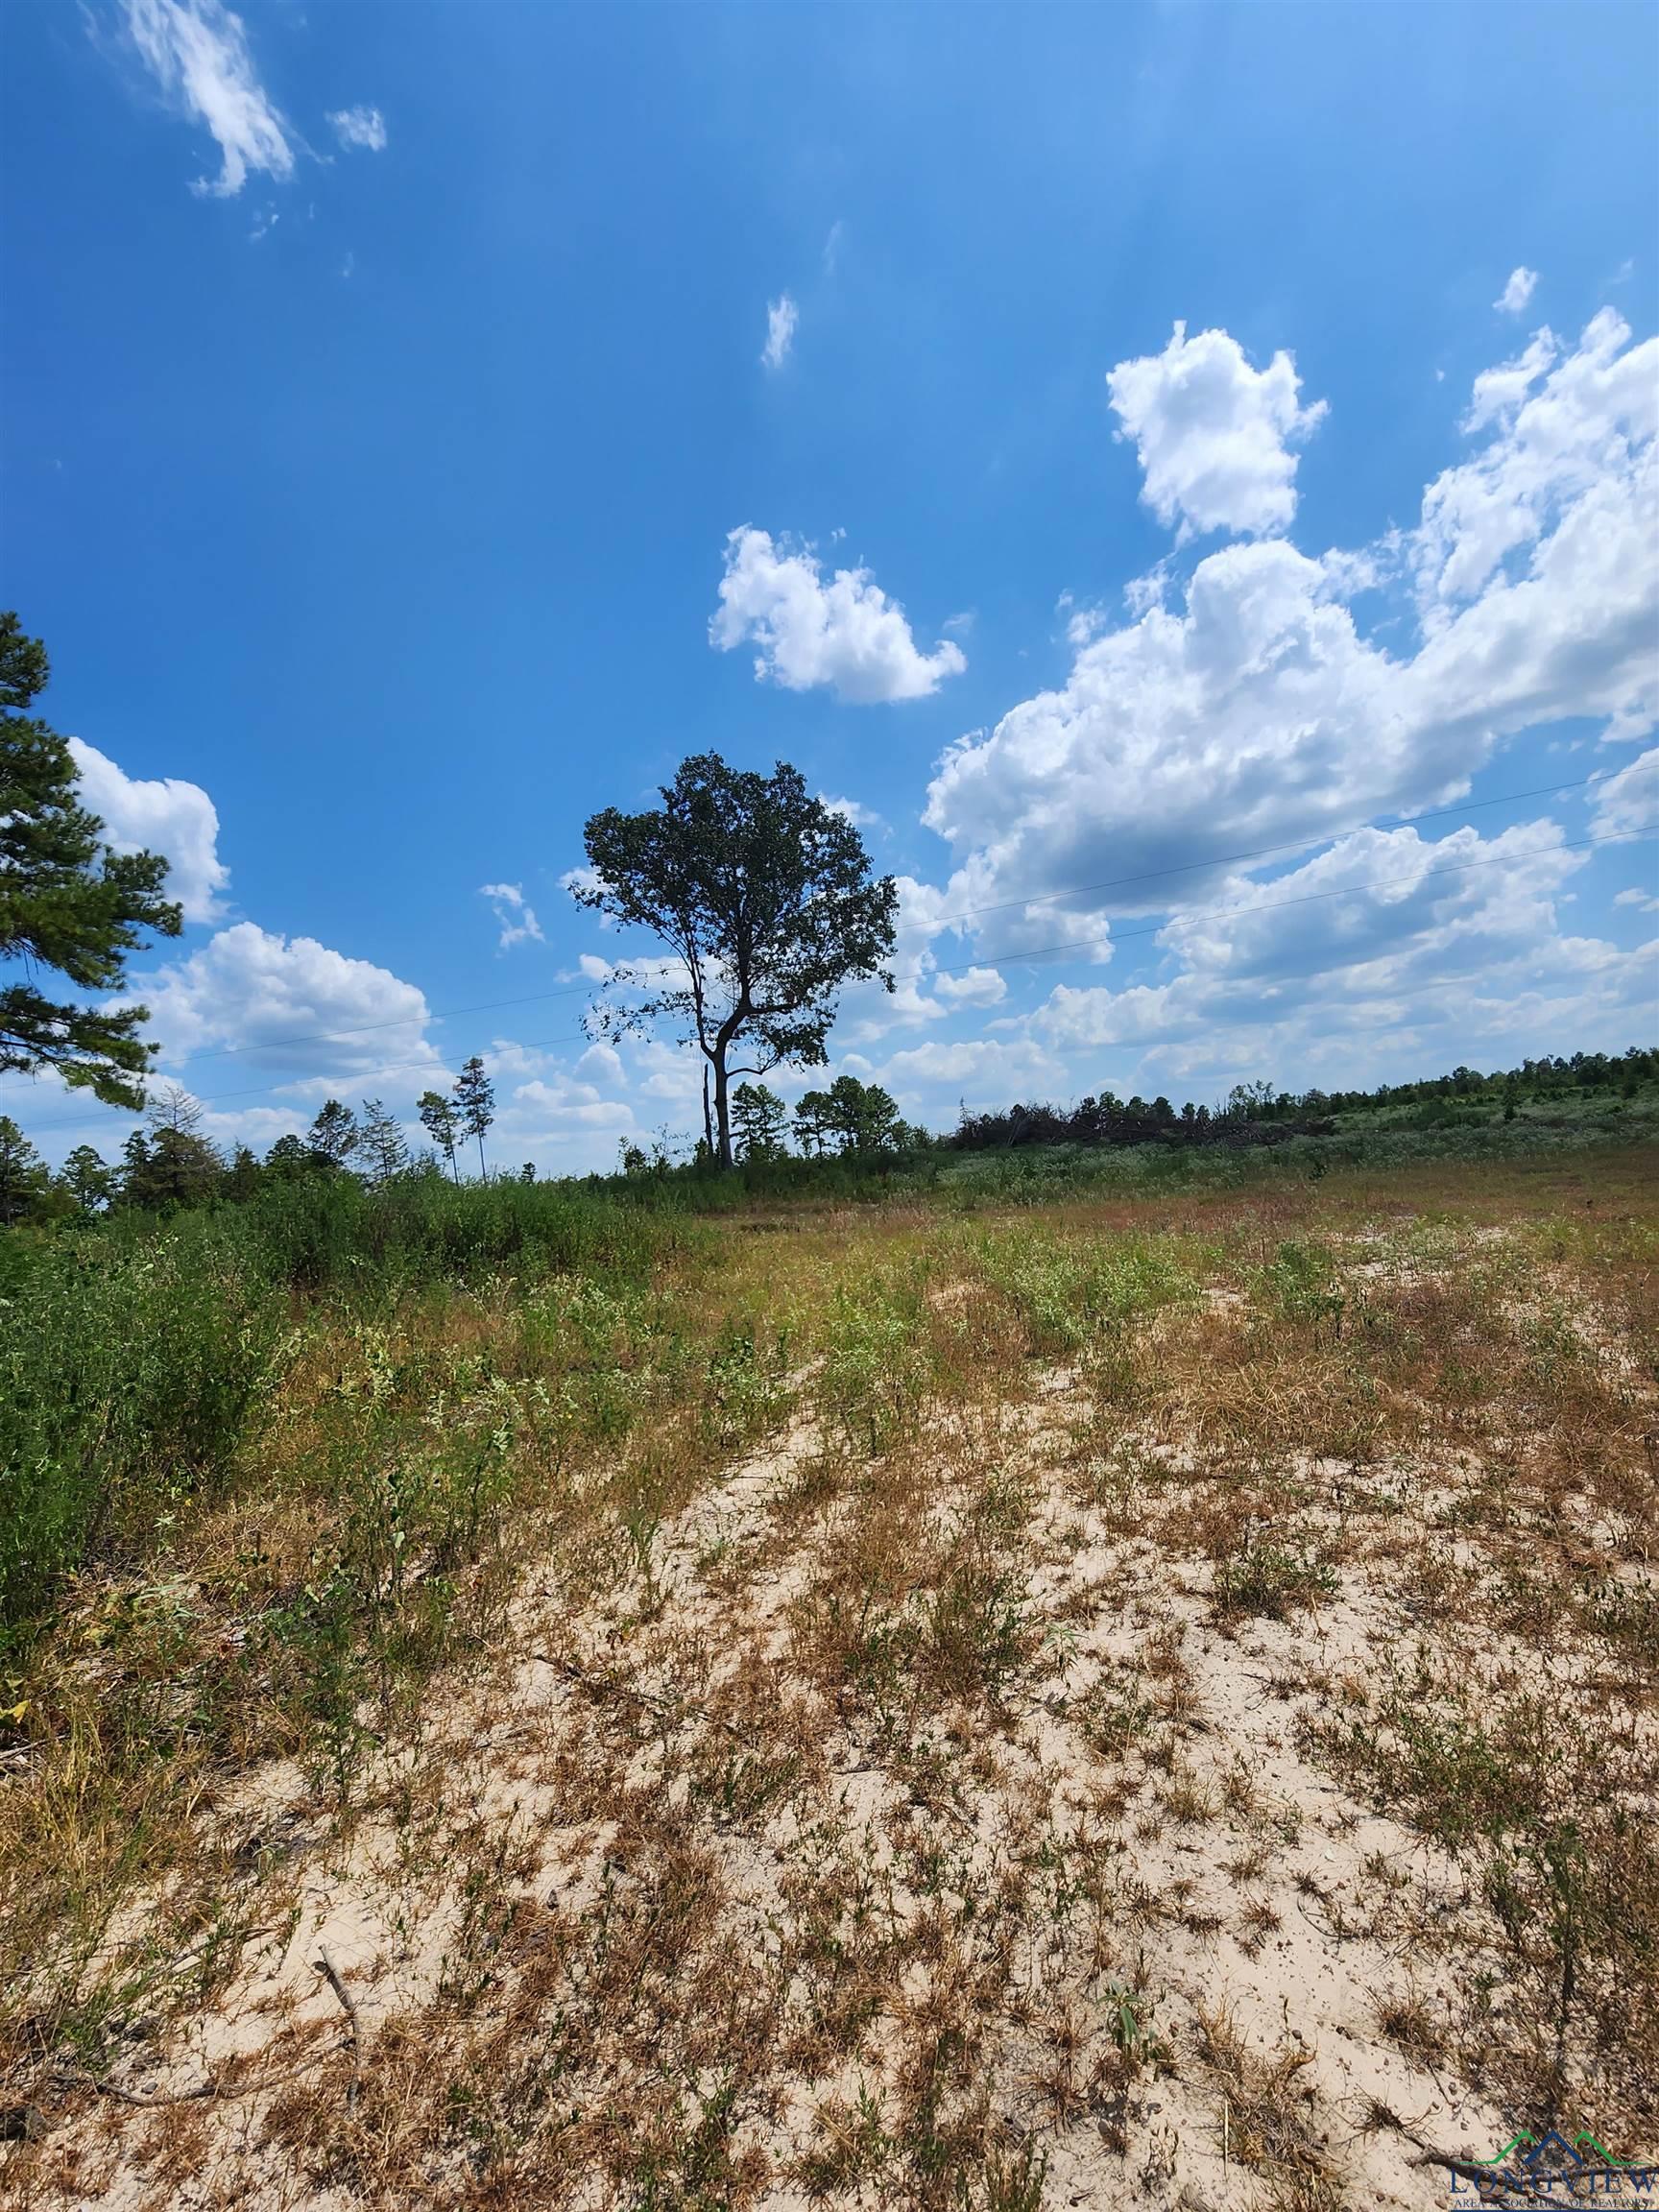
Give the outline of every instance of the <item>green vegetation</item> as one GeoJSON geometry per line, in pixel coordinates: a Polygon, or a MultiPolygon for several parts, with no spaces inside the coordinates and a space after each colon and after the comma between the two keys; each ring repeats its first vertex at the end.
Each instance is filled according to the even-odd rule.
{"type": "MultiPolygon", "coordinates": [[[[321,1117],[316,1142],[198,1198],[24,1220],[0,1238],[0,1441],[9,1487],[0,1691],[0,2049],[22,2104],[55,2125],[18,2149],[40,2204],[73,2203],[97,2116],[156,2128],[119,2154],[221,2174],[224,2196],[340,2174],[365,2201],[757,2204],[784,2185],[928,2212],[1050,2201],[1053,2175],[1145,2171],[1160,2104],[1200,2144],[1228,2117],[1228,2158],[1287,2205],[1360,2200],[1339,2077],[1320,2076],[1297,1984],[1243,2017],[1221,2003],[1215,1960],[1254,1961],[1299,1909],[1330,1932],[1317,2002],[1428,2103],[1442,2060],[1503,2108],[1542,2109],[1569,2084],[1609,2137],[1638,2139],[1659,1944],[1659,1875],[1639,1820],[1654,1780],[1650,1743],[1654,1253],[1652,1152],[1588,1141],[1513,1156],[1514,1122],[1473,1163],[1470,1133],[1405,1132],[1410,1155],[1309,1166],[1303,1147],[765,1159],[726,1174],[656,1166],[592,1183],[455,1182],[445,1168],[380,1173],[345,1110],[321,1117]],[[365,2004],[359,2068],[310,1966],[336,1907],[385,1934],[345,1966],[365,2004]],[[259,2021],[200,2099],[195,2026],[259,2021]],[[160,2082],[187,2105],[133,2118],[117,2094],[160,2082]]],[[[188,1162],[187,1104],[144,1134],[145,1173],[188,1162]]]]}
{"type": "MultiPolygon", "coordinates": [[[[802,1097],[794,1116],[803,1155],[790,1155],[781,1142],[782,1104],[765,1086],[742,1084],[733,1092],[736,1166],[718,1171],[703,1145],[687,1165],[624,1142],[621,1176],[573,1178],[558,1187],[676,1212],[722,1214],[762,1200],[881,1201],[908,1190],[965,1208],[1120,1191],[1127,1195],[1253,1187],[1263,1175],[1298,1182],[1334,1168],[1533,1157],[1659,1138],[1659,1077],[1623,1075],[1615,1061],[1612,1079],[1550,1089],[1515,1106],[1460,1115],[1415,1107],[1348,1111],[1325,1132],[1274,1123],[1271,1142],[1225,1142],[976,1145],[937,1139],[902,1121],[887,1093],[848,1076],[802,1097]]],[[[186,1094],[165,1084],[153,1096],[148,1128],[128,1139],[119,1166],[81,1144],[54,1177],[16,1124],[0,1119],[0,1217],[6,1224],[241,1203],[270,1186],[347,1174],[360,1180],[427,1182],[445,1170],[459,1184],[459,1148],[491,1125],[466,1121],[456,1101],[429,1092],[419,1111],[438,1149],[411,1159],[398,1131],[375,1101],[365,1101],[362,1121],[339,1100],[326,1100],[306,1135],[279,1138],[262,1164],[244,1148],[228,1161],[199,1134],[199,1111],[186,1094]]],[[[1625,1055],[1638,1068],[1651,1055],[1625,1055]]]]}
{"type": "Polygon", "coordinates": [[[1238,1083],[1218,1108],[1188,1101],[1178,1112],[1166,1097],[1121,1099],[1109,1092],[1070,1108],[1016,1104],[1002,1111],[965,1113],[950,1143],[969,1151],[1058,1146],[1239,1146],[1279,1144],[1291,1139],[1474,1129],[1527,1117],[1537,1126],[1553,1126],[1590,1105],[1613,1114],[1643,1098],[1651,1112],[1659,1086],[1659,1048],[1631,1047],[1623,1054],[1584,1053],[1525,1061],[1519,1068],[1486,1073],[1461,1066],[1449,1075],[1379,1087],[1374,1090],[1285,1092],[1268,1082],[1238,1083]]]}
{"type": "Polygon", "coordinates": [[[687,1232],[669,1216],[584,1192],[509,1183],[456,1189],[439,1178],[412,1179],[376,1190],[347,1176],[270,1181],[249,1200],[158,1217],[131,1209],[0,1246],[0,1455],[9,1507],[0,1529],[0,1635],[19,1637],[60,1577],[97,1548],[112,1559],[139,1559],[182,1512],[225,1494],[251,1435],[318,1327],[364,1327],[413,1300],[491,1285],[504,1269],[521,1285],[571,1278],[595,1286],[638,1285],[687,1232]]]}
{"type": "Polygon", "coordinates": [[[180,909],[162,896],[168,862],[148,852],[118,854],[103,843],[103,824],[79,800],[80,773],[68,741],[29,710],[49,682],[49,661],[42,642],[24,634],[15,613],[0,613],[0,963],[20,965],[25,979],[0,985],[0,1070],[54,1070],[70,1088],[85,1089],[108,1103],[137,1107],[154,1048],[141,1036],[149,1015],[142,1006],[110,1004],[125,985],[127,957],[145,943],[144,929],[177,937],[181,927],[180,909]],[[42,972],[59,974],[78,993],[98,998],[50,998],[39,985],[42,972]]]}

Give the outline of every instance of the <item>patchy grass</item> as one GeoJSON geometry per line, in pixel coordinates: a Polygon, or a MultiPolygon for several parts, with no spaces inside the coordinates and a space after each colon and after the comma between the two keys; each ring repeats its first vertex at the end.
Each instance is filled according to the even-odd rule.
{"type": "MultiPolygon", "coordinates": [[[[365,1280],[316,1223],[264,1272],[200,1228],[118,1264],[155,1264],[185,1318],[208,1259],[241,1285],[146,1399],[138,1351],[111,1351],[74,1437],[73,1538],[43,1550],[0,1700],[0,1894],[10,2186],[24,2203],[684,2206],[1322,2206],[1444,2201],[1447,2157],[1487,2157],[1525,2117],[1567,2116],[1625,2156],[1659,2149],[1659,2089],[1647,2028],[1659,1988],[1654,1568],[1659,1530],[1653,1160],[1610,1150],[1476,1165],[1425,1162],[1136,1190],[1113,1187],[966,1211],[919,1196],[709,1221],[534,1224],[523,1201],[450,1258],[412,1224],[365,1280]]],[[[144,1337],[133,1281],[86,1307],[144,1337]]],[[[49,1436],[38,1389],[13,1433],[49,1436]]]]}

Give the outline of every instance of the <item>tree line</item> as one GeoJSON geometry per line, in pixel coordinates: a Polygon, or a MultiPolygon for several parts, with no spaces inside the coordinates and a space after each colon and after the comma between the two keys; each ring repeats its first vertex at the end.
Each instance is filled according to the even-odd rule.
{"type": "MultiPolygon", "coordinates": [[[[399,1119],[378,1099],[364,1099],[359,1113],[333,1096],[325,1101],[304,1134],[284,1134],[260,1158],[245,1144],[227,1154],[202,1132],[202,1107],[186,1091],[169,1083],[152,1094],[143,1126],[128,1137],[117,1162],[107,1162],[91,1144],[77,1145],[55,1175],[13,1119],[0,1115],[0,1225],[129,1210],[166,1214],[217,1201],[247,1200],[270,1185],[349,1175],[374,1189],[405,1178],[449,1173],[458,1183],[460,1148],[477,1142],[481,1177],[489,1178],[484,1141],[494,1120],[493,1090],[481,1056],[466,1063],[449,1094],[428,1090],[418,1102],[419,1118],[433,1142],[432,1148],[412,1153],[399,1119]]],[[[527,1163],[516,1179],[534,1182],[535,1167],[527,1163]]]]}
{"type": "MultiPolygon", "coordinates": [[[[1237,1086],[1219,1107],[1102,1093],[1065,1108],[1041,1102],[970,1114],[942,1141],[904,1121],[888,1092],[846,1073],[803,1094],[791,1112],[761,1078],[777,1066],[822,1067],[843,990],[863,982],[894,990],[897,880],[876,875],[859,830],[781,761],[769,776],[734,769],[711,752],[686,758],[655,805],[634,813],[603,808],[584,826],[588,867],[572,886],[579,904],[664,945],[667,956],[613,965],[587,1021],[601,1039],[671,1026],[704,1062],[700,1164],[719,1167],[783,1156],[790,1138],[805,1159],[905,1153],[941,1142],[965,1150],[1045,1143],[1256,1143],[1330,1130],[1334,1114],[1409,1105],[1454,1113],[1497,1095],[1510,1117],[1522,1100],[1616,1085],[1630,1092],[1659,1071],[1655,1051],[1545,1058],[1486,1076],[1462,1066],[1444,1078],[1368,1091],[1285,1091],[1263,1082],[1237,1086]]],[[[0,613],[0,959],[23,972],[0,991],[0,1071],[47,1070],[112,1106],[144,1109],[156,1046],[143,1037],[147,1009],[123,1000],[127,960],[148,931],[178,936],[181,910],[163,896],[168,862],[155,854],[118,854],[104,842],[102,822],[83,805],[69,744],[32,710],[50,675],[44,645],[0,613]],[[44,983],[56,974],[79,996],[53,998],[44,983]]],[[[176,1086],[163,1089],[113,1165],[81,1145],[54,1177],[14,1122],[0,1117],[0,1224],[51,1212],[168,1208],[248,1194],[270,1181],[347,1173],[373,1185],[446,1170],[459,1183],[462,1157],[474,1142],[483,1178],[494,1100],[482,1059],[471,1058],[448,1094],[427,1090],[416,1110],[432,1149],[413,1158],[401,1126],[379,1100],[326,1100],[306,1133],[279,1138],[261,1162],[244,1145],[226,1158],[201,1132],[199,1108],[176,1086]]],[[[667,1162],[624,1142],[621,1166],[631,1174],[667,1162]]]]}
{"type": "Polygon", "coordinates": [[[1121,1099],[1109,1091],[1069,1106],[1018,1102],[1000,1110],[971,1112],[964,1105],[958,1126],[945,1142],[955,1149],[983,1150],[1040,1144],[1124,1145],[1149,1142],[1231,1144],[1282,1142],[1291,1136],[1330,1134],[1337,1114],[1374,1113],[1404,1107],[1498,1106],[1511,1119],[1522,1104],[1612,1091],[1633,1097],[1644,1083],[1659,1080],[1659,1050],[1633,1046],[1621,1054],[1586,1053],[1524,1060],[1518,1068],[1483,1073],[1461,1065],[1447,1075],[1364,1089],[1286,1091],[1265,1081],[1237,1084],[1219,1106],[1188,1102],[1177,1110],[1166,1097],[1121,1099]]]}
{"type": "MultiPolygon", "coordinates": [[[[938,1142],[926,1128],[904,1121],[893,1097],[881,1087],[843,1073],[826,1089],[808,1089],[792,1109],[767,1085],[745,1081],[733,1088],[730,1097],[732,1149],[733,1164],[757,1164],[790,1157],[790,1134],[801,1158],[840,1158],[901,1154],[931,1147],[938,1142]]],[[[629,1176],[666,1168],[670,1163],[666,1147],[660,1144],[654,1156],[634,1141],[623,1140],[620,1146],[622,1171],[629,1176]]],[[[706,1133],[694,1145],[691,1166],[708,1169],[717,1164],[716,1150],[706,1133]]]]}

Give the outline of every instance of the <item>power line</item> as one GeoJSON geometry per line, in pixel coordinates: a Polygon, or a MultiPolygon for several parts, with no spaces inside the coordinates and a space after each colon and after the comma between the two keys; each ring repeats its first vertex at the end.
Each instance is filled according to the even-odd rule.
{"type": "MultiPolygon", "coordinates": [[[[1308,849],[1310,843],[1327,843],[1372,829],[1401,828],[1583,788],[1609,780],[1609,774],[1599,774],[1555,784],[1460,804],[1407,817],[1369,819],[1357,825],[1245,852],[1220,854],[1095,883],[1063,888],[961,909],[925,924],[906,925],[898,934],[934,933],[980,915],[1094,895],[1213,868],[1238,865],[1308,849]]],[[[424,1016],[404,1016],[316,1033],[233,1046],[201,1048],[172,1062],[175,1067],[192,1066],[209,1058],[242,1056],[252,1052],[290,1050],[311,1044],[339,1041],[422,1020],[439,1022],[584,995],[594,989],[591,980],[510,998],[427,1012],[424,1016]]]]}
{"type": "MultiPolygon", "coordinates": [[[[1377,878],[1284,899],[1239,903],[1113,932],[1109,931],[998,954],[998,961],[1044,959],[1107,943],[1115,944],[1161,932],[1169,927],[1288,909],[1404,884],[1414,887],[1426,881],[1653,834],[1659,822],[1637,827],[1458,863],[1412,874],[1377,878]]],[[[271,1095],[320,1077],[298,1075],[272,1085],[200,1097],[198,1103],[209,1107],[248,1097],[271,1095]]],[[[349,1076],[351,1086],[413,1069],[432,1069],[432,1060],[426,1058],[356,1071],[349,1076]]],[[[895,981],[920,980],[931,974],[961,973],[981,963],[974,959],[953,964],[936,963],[899,974],[895,981]]],[[[569,1042],[589,1041],[585,1029],[559,1037],[522,1043],[518,1049],[536,1050],[569,1042]]],[[[106,1122],[87,1120],[48,1125],[41,1135],[68,1134],[79,1128],[106,1128],[106,1122]]],[[[1344,968],[1365,964],[1356,961],[1342,964],[1344,968]]]]}

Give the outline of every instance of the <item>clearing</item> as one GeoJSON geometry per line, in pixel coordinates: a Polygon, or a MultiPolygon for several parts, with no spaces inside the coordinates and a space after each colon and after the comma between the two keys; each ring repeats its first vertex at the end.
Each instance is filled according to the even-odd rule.
{"type": "Polygon", "coordinates": [[[223,1480],[182,1505],[167,1542],[85,1564],[16,1681],[25,1704],[1,1769],[12,2088],[0,2190],[26,2207],[892,2207],[1414,2208],[1450,2203],[1458,2161],[1492,2160],[1521,2127],[1590,2133],[1617,2158],[1659,2157],[1658,1627],[1659,1445],[1653,1152],[1405,1166],[963,1207],[902,1191],[881,1204],[755,1206],[669,1240],[632,1280],[576,1265],[393,1287],[373,1310],[326,1298],[291,1320],[223,1480]]]}

